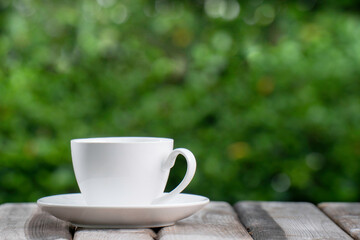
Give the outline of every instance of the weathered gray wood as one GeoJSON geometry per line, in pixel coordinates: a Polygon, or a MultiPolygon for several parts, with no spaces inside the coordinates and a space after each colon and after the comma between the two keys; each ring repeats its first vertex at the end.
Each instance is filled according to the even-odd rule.
{"type": "Polygon", "coordinates": [[[329,217],[341,227],[349,234],[355,239],[360,239],[360,203],[321,203],[320,205],[319,203],[319,208],[323,210],[329,217]]]}
{"type": "Polygon", "coordinates": [[[90,229],[78,228],[75,233],[74,236],[74,240],[130,240],[151,240],[155,239],[156,235],[151,229],[90,229]]]}
{"type": "Polygon", "coordinates": [[[165,227],[158,232],[158,240],[206,240],[225,239],[229,240],[236,239],[250,240],[252,239],[244,227],[240,223],[236,214],[232,207],[228,203],[222,202],[211,202],[197,213],[188,218],[180,221],[173,226],[165,227]]]}
{"type": "Polygon", "coordinates": [[[313,204],[309,203],[272,202],[258,202],[248,201],[237,203],[235,206],[241,221],[246,227],[254,239],[275,240],[289,239],[294,240],[326,239],[339,240],[353,239],[348,235],[317,208],[313,204]]]}
{"type": "Polygon", "coordinates": [[[71,228],[69,224],[54,217],[40,210],[35,203],[11,204],[6,204],[0,205],[0,240],[20,240],[25,239],[29,240],[48,239],[72,239],[71,228]]]}

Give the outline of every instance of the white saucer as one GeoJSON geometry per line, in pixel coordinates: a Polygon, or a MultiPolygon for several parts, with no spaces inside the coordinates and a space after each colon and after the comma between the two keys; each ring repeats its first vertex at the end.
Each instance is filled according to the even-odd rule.
{"type": "Polygon", "coordinates": [[[62,220],[70,222],[75,226],[91,228],[142,228],[159,227],[172,225],[177,221],[187,217],[193,214],[199,210],[209,202],[208,198],[202,196],[182,193],[178,195],[173,199],[167,203],[154,205],[140,206],[87,206],[80,193],[75,194],[66,194],[50,196],[39,199],[37,203],[41,209],[62,220]]]}

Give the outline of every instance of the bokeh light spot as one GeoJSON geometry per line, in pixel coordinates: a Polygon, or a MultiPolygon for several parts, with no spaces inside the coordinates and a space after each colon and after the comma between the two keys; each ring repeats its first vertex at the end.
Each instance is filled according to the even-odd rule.
{"type": "Polygon", "coordinates": [[[256,22],[261,25],[267,25],[273,22],[275,17],[275,10],[273,6],[269,4],[261,4],[255,11],[255,22],[256,22]]]}
{"type": "Polygon", "coordinates": [[[324,164],[324,159],[322,155],[318,153],[311,153],[307,155],[305,160],[308,167],[314,170],[319,170],[323,168],[324,164]]]}
{"type": "Polygon", "coordinates": [[[226,20],[232,20],[238,17],[238,16],[240,12],[240,6],[238,2],[234,0],[206,0],[204,6],[206,14],[210,17],[215,18],[222,18],[226,20]]]}
{"type": "Polygon", "coordinates": [[[236,142],[228,146],[228,154],[230,159],[235,160],[241,159],[247,157],[250,153],[251,149],[248,143],[244,142],[236,142]]]}
{"type": "Polygon", "coordinates": [[[229,33],[228,33],[225,31],[217,31],[212,38],[212,44],[214,47],[216,49],[222,52],[227,52],[231,48],[233,40],[229,33]]]}
{"type": "Polygon", "coordinates": [[[223,15],[223,18],[227,20],[231,20],[235,19],[239,16],[240,10],[241,10],[240,5],[237,1],[233,0],[227,2],[226,10],[223,15]]]}
{"type": "Polygon", "coordinates": [[[126,6],[122,4],[118,4],[111,12],[111,16],[110,16],[112,21],[117,24],[121,24],[125,22],[127,20],[128,16],[128,11],[126,6]]]}
{"type": "Polygon", "coordinates": [[[115,4],[115,0],[97,0],[97,3],[102,7],[107,8],[113,6],[115,4]]]}
{"type": "Polygon", "coordinates": [[[205,11],[208,16],[214,18],[218,18],[223,16],[226,10],[227,6],[227,4],[225,0],[206,0],[205,3],[205,11]]]}
{"type": "Polygon", "coordinates": [[[271,185],[273,189],[277,192],[281,193],[287,191],[291,185],[291,181],[288,175],[284,173],[281,173],[272,178],[271,185]]]}

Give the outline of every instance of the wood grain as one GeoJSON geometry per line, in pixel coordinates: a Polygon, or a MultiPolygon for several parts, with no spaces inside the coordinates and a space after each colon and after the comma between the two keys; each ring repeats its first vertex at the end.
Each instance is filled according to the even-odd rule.
{"type": "Polygon", "coordinates": [[[69,240],[72,239],[71,228],[70,224],[60,220],[40,210],[35,203],[9,204],[0,205],[0,239],[5,240],[20,240],[25,239],[29,240],[48,239],[65,239],[69,240]]]}
{"type": "Polygon", "coordinates": [[[285,239],[298,240],[314,240],[323,239],[342,240],[353,239],[348,235],[317,208],[313,204],[309,203],[272,202],[260,202],[246,201],[237,203],[235,206],[241,221],[246,227],[255,240],[261,239],[268,240],[281,240],[285,239]]]}
{"type": "Polygon", "coordinates": [[[321,209],[335,222],[350,235],[355,239],[360,239],[360,203],[322,203],[317,206],[321,209]]]}
{"type": "Polygon", "coordinates": [[[252,239],[244,227],[240,223],[236,214],[232,207],[227,202],[211,202],[197,213],[188,218],[185,219],[178,222],[173,226],[165,227],[158,232],[158,240],[208,240],[225,239],[229,240],[236,239],[250,240],[252,239]]]}
{"type": "Polygon", "coordinates": [[[90,229],[78,228],[75,233],[74,238],[74,240],[130,240],[151,240],[155,239],[156,235],[151,229],[90,229]]]}

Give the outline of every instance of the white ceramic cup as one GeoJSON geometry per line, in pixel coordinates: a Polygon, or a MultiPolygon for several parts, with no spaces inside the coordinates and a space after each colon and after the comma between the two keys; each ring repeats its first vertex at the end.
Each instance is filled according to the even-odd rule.
{"type": "Polygon", "coordinates": [[[145,205],[161,203],[165,202],[183,191],[193,178],[196,168],[196,161],[194,155],[188,150],[183,148],[173,149],[173,139],[166,138],[144,137],[107,137],[105,138],[97,138],[75,139],[71,140],[71,152],[73,165],[77,182],[84,199],[88,205],[114,206],[125,205],[145,205]],[[168,178],[170,170],[174,165],[176,157],[180,154],[183,155],[187,161],[187,170],[184,178],[178,186],[168,194],[163,194],[168,178]]]}

